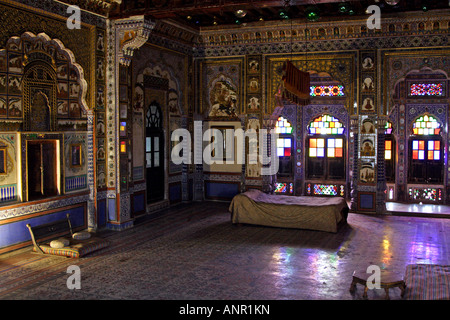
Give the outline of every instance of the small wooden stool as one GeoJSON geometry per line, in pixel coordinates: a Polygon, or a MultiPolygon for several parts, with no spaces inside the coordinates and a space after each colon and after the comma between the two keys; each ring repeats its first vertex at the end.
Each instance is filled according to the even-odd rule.
{"type": "MultiPolygon", "coordinates": [[[[406,286],[402,275],[398,273],[391,272],[386,270],[381,270],[380,281],[380,287],[385,290],[385,299],[390,300],[389,293],[389,288],[399,287],[401,290],[401,296],[403,297],[406,286]]],[[[367,281],[372,274],[365,271],[354,271],[353,275],[353,279],[350,288],[350,292],[353,294],[356,288],[356,284],[361,284],[365,286],[364,291],[363,298],[367,299],[367,290],[368,292],[367,281]]]]}

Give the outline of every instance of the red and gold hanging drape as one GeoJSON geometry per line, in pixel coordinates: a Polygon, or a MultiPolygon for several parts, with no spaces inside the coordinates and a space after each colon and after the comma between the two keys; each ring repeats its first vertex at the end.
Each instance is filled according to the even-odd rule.
{"type": "Polygon", "coordinates": [[[296,67],[287,59],[283,67],[283,73],[282,80],[276,94],[276,105],[281,104],[282,100],[287,100],[294,104],[301,105],[308,105],[310,102],[310,76],[309,72],[305,72],[300,70],[296,67]]]}

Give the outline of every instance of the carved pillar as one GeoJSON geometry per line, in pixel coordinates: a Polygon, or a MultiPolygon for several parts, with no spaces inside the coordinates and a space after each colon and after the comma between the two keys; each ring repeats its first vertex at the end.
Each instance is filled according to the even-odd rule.
{"type": "Polygon", "coordinates": [[[97,231],[97,217],[96,206],[97,192],[96,179],[94,173],[95,158],[94,143],[94,127],[95,115],[93,109],[88,109],[87,114],[87,162],[88,166],[87,177],[89,191],[88,210],[88,229],[92,231],[97,231]]]}
{"type": "Polygon", "coordinates": [[[386,183],[385,164],[385,127],[387,120],[387,116],[379,115],[377,123],[377,175],[376,204],[376,212],[379,214],[384,214],[386,211],[386,201],[387,197],[386,195],[387,187],[386,183]]]}
{"type": "MultiPolygon", "coordinates": [[[[141,47],[147,40],[155,24],[143,16],[135,16],[130,18],[115,20],[108,20],[107,43],[108,52],[106,73],[107,77],[107,99],[106,122],[107,158],[107,207],[108,225],[110,228],[119,230],[127,228],[132,225],[130,195],[126,189],[122,195],[120,188],[120,164],[119,131],[119,70],[120,66],[128,67],[130,64],[135,51],[141,47]]],[[[128,94],[128,103],[131,104],[131,98],[128,94]]]]}
{"type": "Polygon", "coordinates": [[[350,186],[350,209],[353,211],[357,211],[357,204],[358,198],[357,200],[358,193],[357,189],[358,181],[358,159],[359,131],[359,119],[357,115],[355,116],[351,116],[350,121],[350,137],[353,133],[353,137],[351,142],[353,146],[353,163],[351,163],[352,171],[350,186]]]}

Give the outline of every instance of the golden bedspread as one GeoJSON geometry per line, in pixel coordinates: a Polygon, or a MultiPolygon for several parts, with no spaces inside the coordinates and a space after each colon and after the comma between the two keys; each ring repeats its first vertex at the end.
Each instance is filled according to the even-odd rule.
{"type": "Polygon", "coordinates": [[[276,227],[306,229],[337,233],[338,224],[346,221],[349,208],[344,198],[340,197],[320,197],[298,196],[272,195],[267,194],[255,189],[251,189],[244,193],[236,195],[233,199],[229,207],[231,214],[231,222],[235,224],[239,223],[246,224],[251,224],[276,227]]]}

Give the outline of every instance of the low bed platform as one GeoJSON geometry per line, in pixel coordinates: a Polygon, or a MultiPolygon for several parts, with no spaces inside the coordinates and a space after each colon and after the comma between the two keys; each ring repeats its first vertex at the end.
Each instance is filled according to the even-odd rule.
{"type": "Polygon", "coordinates": [[[232,200],[229,209],[231,213],[231,222],[234,224],[250,224],[275,227],[305,229],[322,231],[336,233],[338,229],[338,224],[346,224],[349,208],[344,198],[340,197],[321,197],[299,196],[270,195],[255,189],[251,189],[241,194],[236,195],[232,200]]]}

